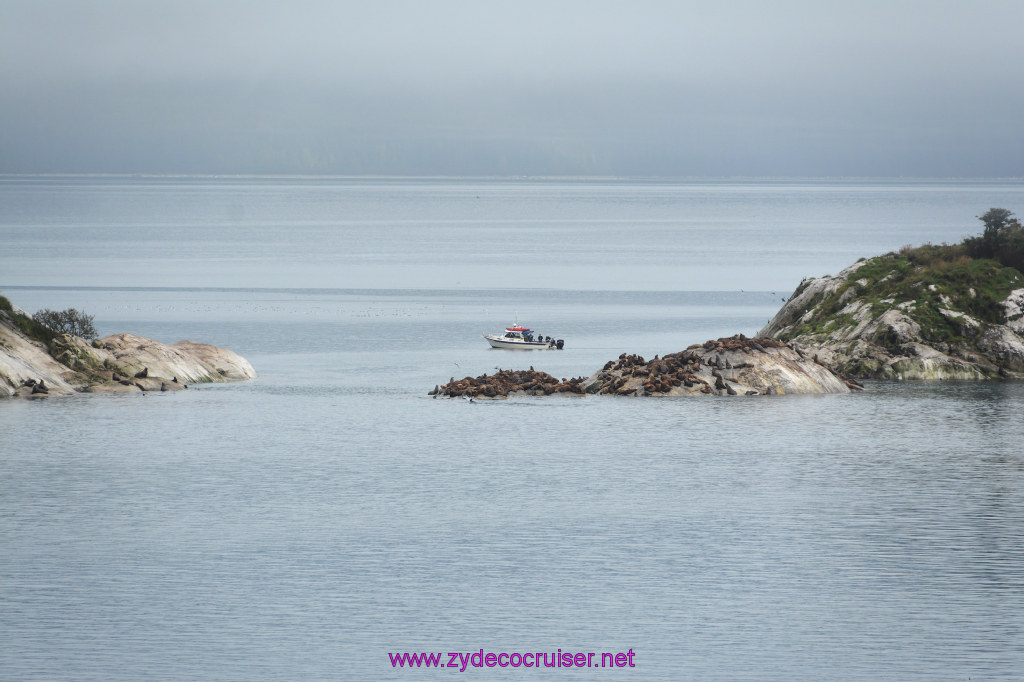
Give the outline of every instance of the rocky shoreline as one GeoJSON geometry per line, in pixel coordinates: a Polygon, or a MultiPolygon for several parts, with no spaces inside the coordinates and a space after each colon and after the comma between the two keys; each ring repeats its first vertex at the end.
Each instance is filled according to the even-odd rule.
{"type": "Polygon", "coordinates": [[[436,397],[479,399],[501,399],[519,395],[548,395],[559,393],[574,395],[606,395],[646,397],[679,396],[731,396],[776,395],[802,393],[847,393],[861,388],[859,383],[839,376],[821,363],[783,342],[767,338],[748,338],[740,334],[690,346],[686,350],[647,361],[639,355],[624,353],[587,378],[559,379],[531,367],[529,371],[501,370],[497,374],[468,377],[437,386],[428,394],[436,397]]]}
{"type": "Polygon", "coordinates": [[[115,334],[91,342],[81,337],[68,334],[56,335],[47,345],[26,335],[16,322],[15,315],[25,315],[21,310],[0,311],[0,397],[18,397],[33,398],[80,393],[103,393],[184,390],[191,384],[247,380],[258,376],[249,362],[230,350],[191,341],[167,344],[132,334],[115,334]]]}

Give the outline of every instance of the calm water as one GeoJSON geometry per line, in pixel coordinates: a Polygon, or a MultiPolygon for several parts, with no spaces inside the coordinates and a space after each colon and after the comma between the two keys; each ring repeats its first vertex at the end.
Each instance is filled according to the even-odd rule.
{"type": "Polygon", "coordinates": [[[0,178],[0,286],[25,309],[76,307],[94,313],[101,334],[128,330],[167,341],[192,338],[233,348],[252,360],[260,379],[175,393],[1,402],[0,412],[0,678],[22,680],[251,679],[1019,679],[1024,661],[1024,384],[871,384],[863,395],[737,399],[524,398],[496,403],[434,400],[424,395],[437,383],[502,367],[535,367],[561,377],[588,375],[621,352],[666,353],[720,335],[757,332],[804,275],[820,274],[906,243],[953,241],[976,231],[974,217],[993,205],[1020,209],[1024,191],[1014,183],[731,183],[226,179],[0,178]],[[480,651],[635,651],[635,670],[544,669],[392,670],[388,652],[480,651]],[[521,353],[489,350],[480,337],[516,316],[541,331],[567,339],[566,351],[521,353]]]}

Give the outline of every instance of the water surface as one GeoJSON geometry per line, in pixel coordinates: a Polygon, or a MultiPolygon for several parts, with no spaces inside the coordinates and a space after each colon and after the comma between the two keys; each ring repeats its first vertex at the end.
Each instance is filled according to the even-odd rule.
{"type": "Polygon", "coordinates": [[[710,184],[409,181],[44,179],[1,182],[3,292],[24,309],[78,307],[95,314],[100,334],[127,330],[171,342],[188,337],[233,348],[253,361],[259,379],[169,393],[0,402],[0,673],[8,679],[433,679],[461,675],[471,679],[1016,679],[1024,665],[1024,426],[1024,386],[1018,383],[879,383],[856,395],[644,400],[559,396],[492,402],[430,399],[425,393],[450,378],[531,365],[560,377],[589,374],[620,353],[665,354],[717,336],[757,332],[795,286],[790,273],[884,245],[921,241],[925,223],[951,232],[950,205],[1010,205],[1019,190],[1006,185],[710,184]],[[392,670],[387,652],[486,651],[635,651],[635,670],[392,670]],[[480,335],[510,323],[517,313],[521,321],[566,341],[566,350],[520,353],[489,349],[480,335]],[[482,275],[506,272],[503,220],[532,232],[529,240],[508,239],[542,280],[515,287],[482,275]],[[779,285],[743,288],[719,274],[744,266],[779,285]],[[715,288],[703,288],[675,258],[698,251],[715,288]],[[457,287],[452,275],[464,256],[484,258],[457,287]],[[703,247],[686,238],[687,224],[718,231],[703,247]],[[644,239],[668,231],[682,238],[652,250],[644,239]],[[849,235],[850,224],[870,214],[859,237],[849,235]],[[324,215],[347,212],[352,230],[324,215]],[[584,267],[560,269],[566,256],[584,267]]]}

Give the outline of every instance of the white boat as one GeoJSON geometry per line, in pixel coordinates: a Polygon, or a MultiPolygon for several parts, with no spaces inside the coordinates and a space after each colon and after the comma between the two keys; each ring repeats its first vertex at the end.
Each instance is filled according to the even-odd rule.
{"type": "Polygon", "coordinates": [[[562,350],[564,344],[564,340],[547,337],[535,336],[532,330],[522,326],[516,321],[513,326],[505,328],[504,333],[489,335],[485,334],[484,337],[493,348],[523,350],[554,349],[562,350]]]}

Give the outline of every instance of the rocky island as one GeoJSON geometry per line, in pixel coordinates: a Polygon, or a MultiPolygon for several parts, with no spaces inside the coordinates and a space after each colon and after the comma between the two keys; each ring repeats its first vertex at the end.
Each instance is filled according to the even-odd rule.
{"type": "Polygon", "coordinates": [[[759,335],[784,341],[839,373],[858,378],[960,380],[1024,378],[1024,239],[1024,228],[1006,209],[992,209],[982,216],[986,232],[956,245],[925,245],[858,261],[836,275],[806,279],[759,335]]]}
{"type": "Polygon", "coordinates": [[[531,368],[527,371],[503,370],[494,375],[453,379],[429,392],[434,396],[492,399],[521,395],[548,395],[556,393],[654,397],[708,395],[737,396],[807,393],[846,393],[861,387],[857,382],[840,377],[828,368],[785,343],[769,338],[750,339],[741,334],[693,345],[683,351],[648,360],[638,355],[624,353],[587,378],[559,379],[531,368]]]}
{"type": "Polygon", "coordinates": [[[763,395],[793,393],[840,393],[863,388],[857,379],[1024,379],[1024,226],[1006,209],[992,208],[979,218],[985,226],[983,233],[954,245],[907,246],[896,252],[858,261],[836,275],[805,279],[756,339],[738,335],[691,346],[685,350],[648,361],[637,355],[622,354],[588,378],[557,379],[543,372],[503,370],[496,375],[453,379],[430,392],[434,397],[503,398],[514,395],[597,394],[628,396],[727,395],[763,395]]]}
{"type": "Polygon", "coordinates": [[[132,334],[115,334],[91,342],[80,336],[56,333],[43,327],[5,298],[0,297],[0,397],[36,397],[73,394],[79,392],[162,391],[182,390],[190,384],[244,380],[257,377],[249,361],[229,350],[191,341],[183,341],[170,345],[132,334]]]}

